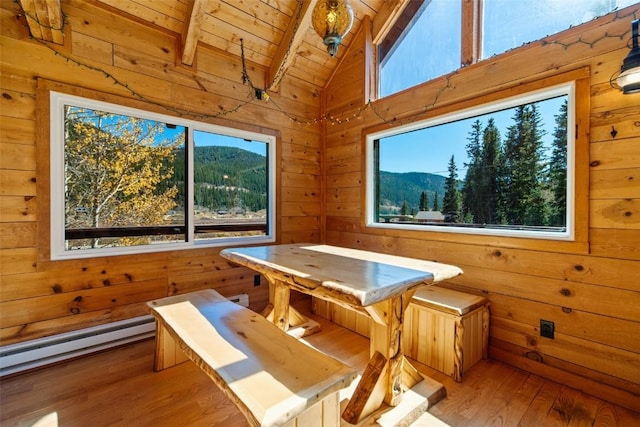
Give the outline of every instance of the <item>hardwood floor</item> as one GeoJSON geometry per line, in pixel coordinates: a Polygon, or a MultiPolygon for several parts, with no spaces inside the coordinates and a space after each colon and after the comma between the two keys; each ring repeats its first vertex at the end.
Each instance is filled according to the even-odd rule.
{"type": "MultiPolygon", "coordinates": [[[[0,423],[3,427],[16,426],[219,426],[230,427],[247,425],[244,418],[208,378],[192,363],[185,363],[161,372],[152,371],[154,344],[152,339],[54,366],[0,380],[0,423]]],[[[430,409],[430,414],[451,426],[640,426],[640,415],[572,389],[527,373],[493,360],[483,360],[469,371],[461,384],[417,362],[416,368],[446,385],[448,397],[430,409]]],[[[322,324],[323,332],[306,338],[308,343],[362,370],[368,361],[368,339],[318,317],[311,316],[322,324]]],[[[414,426],[433,425],[426,419],[420,419],[414,426]]]]}

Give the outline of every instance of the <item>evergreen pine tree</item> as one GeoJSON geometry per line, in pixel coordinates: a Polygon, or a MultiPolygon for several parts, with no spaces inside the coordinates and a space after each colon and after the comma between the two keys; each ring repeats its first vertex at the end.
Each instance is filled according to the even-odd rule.
{"type": "Polygon", "coordinates": [[[471,222],[477,222],[476,218],[482,209],[482,204],[481,193],[479,186],[481,185],[482,173],[481,159],[482,155],[482,126],[480,120],[476,120],[473,124],[468,139],[469,142],[466,147],[469,163],[465,164],[467,171],[462,190],[462,202],[464,214],[466,218],[472,218],[471,222]]]}
{"type": "Polygon", "coordinates": [[[559,114],[555,116],[555,123],[553,145],[549,170],[549,186],[552,197],[550,211],[549,225],[554,226],[566,226],[566,210],[567,160],[567,100],[560,107],[559,114]]]}
{"type": "Polygon", "coordinates": [[[429,209],[428,206],[428,197],[425,191],[422,191],[420,196],[419,209],[421,211],[426,211],[429,209]]]}
{"type": "Polygon", "coordinates": [[[443,200],[443,213],[445,222],[460,222],[461,218],[461,204],[462,197],[458,188],[458,182],[457,167],[455,163],[454,157],[452,154],[448,167],[448,172],[449,174],[445,181],[445,194],[443,200]]]}
{"type": "Polygon", "coordinates": [[[542,129],[540,114],[535,104],[528,104],[517,107],[513,119],[515,123],[508,130],[503,152],[506,178],[502,184],[507,185],[509,190],[501,201],[501,211],[509,224],[536,225],[545,225],[548,214],[548,205],[544,195],[544,166],[542,162],[543,152],[542,137],[545,133],[542,129]]]}
{"type": "Polygon", "coordinates": [[[404,200],[401,208],[400,213],[402,215],[408,215],[409,211],[408,208],[406,201],[407,200],[404,200]]]}
{"type": "Polygon", "coordinates": [[[474,216],[476,222],[482,224],[495,224],[497,221],[497,194],[499,175],[498,166],[500,162],[500,135],[493,118],[490,118],[483,132],[483,140],[477,191],[476,197],[479,201],[474,216]]]}

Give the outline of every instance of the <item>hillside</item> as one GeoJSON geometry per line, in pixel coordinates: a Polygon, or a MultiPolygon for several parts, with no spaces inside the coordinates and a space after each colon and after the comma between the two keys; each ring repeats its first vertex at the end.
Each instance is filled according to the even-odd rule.
{"type": "Polygon", "coordinates": [[[397,213],[405,200],[409,209],[417,212],[420,201],[420,196],[423,191],[427,193],[428,199],[429,207],[433,208],[435,194],[438,193],[438,205],[442,207],[442,200],[445,193],[445,177],[440,175],[416,172],[400,173],[396,173],[380,171],[380,214],[397,213]]]}
{"type": "MultiPolygon", "coordinates": [[[[212,210],[239,208],[247,208],[255,212],[266,207],[266,174],[265,157],[239,148],[214,146],[196,147],[194,155],[195,161],[194,175],[196,204],[212,210]]],[[[395,173],[382,171],[380,175],[380,186],[381,214],[397,213],[405,200],[409,209],[418,210],[421,192],[427,192],[429,207],[433,209],[435,193],[438,193],[438,206],[442,206],[442,201],[445,191],[445,177],[434,174],[416,172],[404,173],[395,173]]],[[[176,157],[176,168],[180,169],[180,164],[183,160],[183,154],[176,157]]]]}
{"type": "MultiPolygon", "coordinates": [[[[217,146],[195,147],[194,156],[194,192],[195,202],[197,206],[217,211],[235,208],[245,210],[258,211],[266,208],[267,197],[266,182],[267,167],[265,157],[249,151],[233,147],[217,146]]],[[[180,151],[175,160],[175,167],[178,177],[183,176],[184,153],[180,151]]]]}

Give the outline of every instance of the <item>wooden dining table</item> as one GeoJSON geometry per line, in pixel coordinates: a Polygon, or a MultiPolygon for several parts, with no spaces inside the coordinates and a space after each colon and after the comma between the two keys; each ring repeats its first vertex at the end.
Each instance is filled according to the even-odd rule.
{"type": "MultiPolygon", "coordinates": [[[[357,424],[383,406],[396,407],[401,404],[403,396],[407,391],[420,388],[427,405],[434,403],[434,395],[443,395],[444,387],[429,378],[430,387],[418,387],[425,379],[405,358],[402,346],[402,326],[405,310],[418,288],[461,275],[463,271],[456,266],[430,261],[335,246],[315,244],[286,244],[254,247],[228,248],[221,251],[220,255],[232,262],[249,268],[263,275],[270,283],[270,304],[264,314],[278,327],[285,330],[302,325],[304,330],[313,332],[315,327],[306,325],[306,319],[290,305],[290,293],[291,289],[365,313],[372,317],[370,336],[370,359],[355,390],[342,414],[343,419],[352,424],[357,424]]],[[[414,408],[409,408],[409,412],[420,413],[414,408]]]]}

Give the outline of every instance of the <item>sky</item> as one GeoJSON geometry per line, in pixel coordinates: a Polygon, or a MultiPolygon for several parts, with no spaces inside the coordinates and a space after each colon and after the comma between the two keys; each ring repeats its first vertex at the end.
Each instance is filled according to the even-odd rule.
{"type": "MultiPolygon", "coordinates": [[[[432,0],[400,45],[381,69],[380,95],[384,96],[400,91],[436,77],[448,74],[459,68],[461,36],[459,29],[461,1],[457,0],[432,0]]],[[[635,4],[635,0],[485,0],[483,35],[485,39],[483,57],[484,59],[587,21],[612,10],[635,4]]],[[[428,137],[407,135],[381,155],[381,169],[390,172],[428,172],[446,175],[448,162],[453,153],[460,172],[466,156],[465,147],[470,127],[468,122],[461,122],[459,126],[441,126],[428,131],[428,137]],[[427,139],[427,149],[421,144],[427,139]]],[[[542,110],[548,136],[552,134],[559,105],[553,104],[542,110]]],[[[502,136],[512,123],[512,112],[493,114],[502,136]]],[[[425,100],[426,106],[434,100],[425,100]]]]}
{"type": "MultiPolygon", "coordinates": [[[[194,130],[194,138],[196,147],[201,146],[223,146],[239,148],[264,156],[266,156],[267,144],[260,141],[248,141],[241,138],[217,134],[200,130],[194,130]]],[[[185,127],[181,126],[176,126],[175,129],[167,127],[165,129],[162,136],[163,139],[172,139],[185,132],[185,127]]]]}
{"type": "MultiPolygon", "coordinates": [[[[447,168],[452,154],[457,165],[459,178],[464,178],[465,169],[463,164],[468,162],[468,157],[466,151],[471,124],[477,119],[481,120],[483,130],[490,117],[494,119],[503,141],[508,127],[514,124],[513,120],[514,110],[509,109],[478,117],[474,117],[449,124],[445,124],[393,137],[393,140],[383,140],[380,146],[380,169],[389,172],[427,172],[447,176],[448,172],[447,168]]],[[[542,115],[546,118],[543,128],[546,134],[543,138],[545,147],[551,147],[555,122],[555,118],[565,97],[560,97],[538,103],[542,115]]]]}

